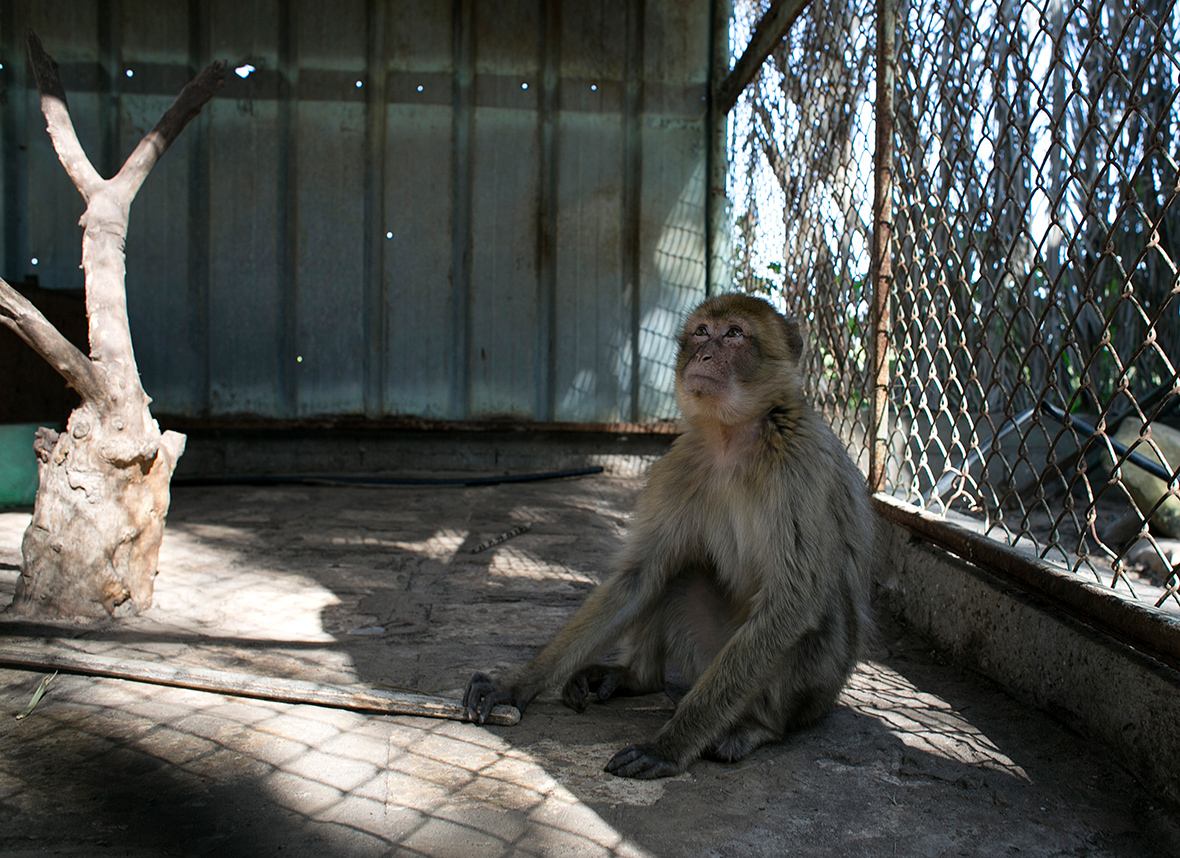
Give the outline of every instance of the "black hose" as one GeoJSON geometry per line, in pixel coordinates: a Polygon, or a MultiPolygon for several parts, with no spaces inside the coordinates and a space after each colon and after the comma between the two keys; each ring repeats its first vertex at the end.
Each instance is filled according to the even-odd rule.
{"type": "MultiPolygon", "coordinates": [[[[1162,465],[1136,452],[1131,451],[1127,446],[1102,433],[1106,443],[1109,443],[1115,452],[1124,457],[1126,462],[1133,464],[1167,483],[1172,482],[1176,475],[1168,473],[1162,465]]],[[[1087,440],[1100,434],[1096,428],[1049,403],[1043,401],[1039,407],[1061,423],[1066,424],[1088,436],[1087,440]]]]}
{"type": "MultiPolygon", "coordinates": [[[[991,439],[969,453],[962,468],[944,473],[929,493],[927,501],[939,498],[949,490],[955,480],[964,474],[977,461],[983,458],[991,447],[1011,432],[1029,421],[1034,415],[1036,408],[1030,408],[1004,422],[991,439]]],[[[1158,463],[1137,452],[1133,452],[1124,444],[1102,433],[1103,439],[1117,454],[1125,457],[1124,461],[1139,467],[1167,484],[1177,476],[1170,474],[1158,463]]],[[[1100,434],[1096,428],[1047,402],[1040,402],[1040,409],[1061,424],[1069,426],[1090,439],[1100,434]]]]}
{"type": "Polygon", "coordinates": [[[303,475],[281,476],[241,476],[175,478],[170,481],[172,487],[245,486],[315,485],[324,486],[472,486],[519,482],[529,482],[597,474],[604,471],[602,465],[584,468],[547,472],[510,475],[431,478],[353,476],[325,476],[303,475]]]}

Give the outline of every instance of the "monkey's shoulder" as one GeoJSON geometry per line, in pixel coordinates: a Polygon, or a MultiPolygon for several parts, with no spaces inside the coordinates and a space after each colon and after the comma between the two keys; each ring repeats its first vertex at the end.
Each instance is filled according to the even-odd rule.
{"type": "Polygon", "coordinates": [[[639,503],[663,514],[680,507],[716,509],[751,504],[759,508],[801,504],[823,507],[834,502],[849,502],[857,507],[857,494],[864,494],[864,480],[841,442],[824,419],[813,411],[795,413],[788,432],[772,420],[767,420],[758,438],[740,450],[722,449],[705,433],[690,430],[676,439],[668,453],[653,465],[639,503]]]}

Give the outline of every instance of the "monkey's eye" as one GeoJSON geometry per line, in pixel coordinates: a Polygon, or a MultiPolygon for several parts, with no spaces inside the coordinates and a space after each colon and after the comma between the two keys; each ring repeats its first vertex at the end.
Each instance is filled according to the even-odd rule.
{"type": "Polygon", "coordinates": [[[728,338],[734,338],[743,336],[744,334],[743,330],[738,325],[732,325],[726,332],[725,336],[728,338]]]}
{"type": "Polygon", "coordinates": [[[694,332],[694,336],[708,336],[708,329],[706,325],[700,323],[694,332]]]}

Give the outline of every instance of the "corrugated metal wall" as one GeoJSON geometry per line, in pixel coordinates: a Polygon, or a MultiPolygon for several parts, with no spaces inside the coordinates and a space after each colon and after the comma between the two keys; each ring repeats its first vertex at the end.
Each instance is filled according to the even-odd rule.
{"type": "Polygon", "coordinates": [[[24,54],[24,33],[31,27],[58,61],[80,138],[100,172],[110,175],[195,71],[215,58],[256,69],[245,78],[230,72],[227,85],[160,162],[132,206],[128,243],[128,297],[138,364],[157,413],[199,416],[417,415],[431,418],[638,422],[671,416],[671,336],[682,313],[705,293],[704,207],[710,0],[435,2],[220,0],[162,3],[145,0],[6,0],[0,6],[0,135],[3,277],[14,282],[33,274],[48,288],[80,288],[80,198],[55,160],[24,54]]]}

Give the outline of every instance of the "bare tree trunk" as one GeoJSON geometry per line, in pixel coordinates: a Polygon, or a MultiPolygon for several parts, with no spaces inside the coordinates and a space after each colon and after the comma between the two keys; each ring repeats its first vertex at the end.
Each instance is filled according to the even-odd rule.
{"type": "Polygon", "coordinates": [[[151,132],[145,136],[115,177],[105,181],[92,167],[75,134],[56,63],[44,51],[36,35],[29,34],[29,51],[49,132],[59,159],[88,205],[80,221],[90,348],[89,359],[73,346],[25,299],[0,278],[0,319],[46,359],[83,398],[62,434],[42,427],[34,442],[40,481],[32,521],[24,537],[22,570],[8,614],[47,616],[94,616],[137,613],[150,607],[160,541],[169,504],[169,481],[186,442],[182,434],[161,431],[150,413],[134,357],[126,308],[124,245],[131,202],[154,164],[224,82],[224,63],[213,63],[188,84],[151,132]]]}

